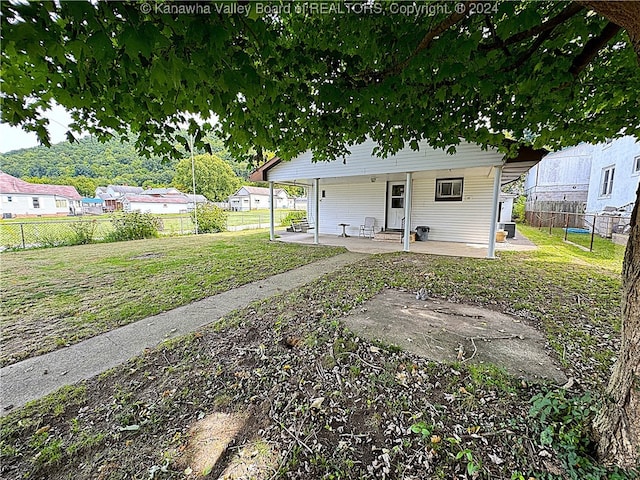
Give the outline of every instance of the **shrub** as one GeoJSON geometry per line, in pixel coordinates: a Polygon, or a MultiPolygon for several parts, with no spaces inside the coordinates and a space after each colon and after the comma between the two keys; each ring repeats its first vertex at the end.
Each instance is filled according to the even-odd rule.
{"type": "Polygon", "coordinates": [[[227,220],[227,212],[218,206],[210,204],[199,204],[191,213],[192,220],[195,224],[197,214],[198,233],[214,233],[224,231],[226,230],[227,220]]]}
{"type": "Polygon", "coordinates": [[[115,231],[109,233],[106,238],[107,241],[124,241],[158,237],[161,223],[159,218],[149,213],[130,212],[132,213],[120,213],[116,214],[110,219],[115,231]]]}
{"type": "Polygon", "coordinates": [[[295,221],[300,220],[307,217],[307,215],[306,211],[301,210],[299,211],[292,211],[287,214],[281,221],[281,225],[284,226],[291,226],[292,222],[295,221]]]}
{"type": "Polygon", "coordinates": [[[514,221],[518,223],[523,223],[525,220],[525,213],[526,197],[522,195],[517,198],[517,199],[514,203],[512,211],[512,216],[514,221]]]}
{"type": "Polygon", "coordinates": [[[95,234],[97,225],[95,219],[90,221],[79,221],[72,223],[71,228],[73,232],[72,244],[77,245],[89,244],[95,242],[95,234]]]}

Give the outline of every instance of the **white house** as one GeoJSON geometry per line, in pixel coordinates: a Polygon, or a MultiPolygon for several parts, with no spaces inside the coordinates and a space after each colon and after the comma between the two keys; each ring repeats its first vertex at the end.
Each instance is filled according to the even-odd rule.
{"type": "MultiPolygon", "coordinates": [[[[593,145],[591,150],[592,156],[589,189],[586,204],[586,214],[591,215],[599,215],[596,225],[596,232],[609,238],[612,233],[622,233],[629,222],[631,212],[636,200],[636,192],[638,188],[640,176],[640,141],[633,136],[626,136],[609,142],[593,145]]],[[[589,216],[585,220],[589,223],[589,216]]]]}
{"type": "Polygon", "coordinates": [[[589,188],[592,158],[592,145],[582,143],[576,146],[567,148],[546,155],[542,161],[536,165],[527,173],[524,186],[527,198],[526,211],[554,211],[583,212],[586,204],[589,188]]]}
{"type": "MultiPolygon", "coordinates": [[[[269,188],[250,186],[243,186],[233,195],[229,196],[229,208],[233,211],[245,211],[270,208],[270,203],[269,188]]],[[[274,208],[278,209],[293,208],[293,201],[284,189],[274,189],[274,208]]]]}
{"type": "Polygon", "coordinates": [[[163,214],[186,213],[189,209],[190,200],[184,195],[171,195],[163,196],[143,195],[125,194],[120,198],[124,212],[136,212],[158,214],[163,214]]]}
{"type": "Polygon", "coordinates": [[[404,231],[404,249],[409,250],[409,232],[420,226],[429,226],[429,239],[445,241],[489,244],[489,256],[493,257],[498,216],[500,186],[515,180],[539,160],[545,152],[524,148],[516,158],[508,160],[496,150],[483,150],[475,144],[461,143],[454,155],[430,147],[421,141],[419,152],[406,148],[387,158],[379,158],[372,155],[375,144],[370,140],[351,148],[351,153],[339,161],[325,162],[313,162],[309,151],[287,162],[275,157],[252,173],[250,180],[293,184],[307,187],[309,192],[308,218],[315,227],[314,234],[316,244],[320,234],[340,234],[344,223],[347,235],[357,235],[365,217],[375,217],[376,230],[404,231]]]}
{"type": "Polygon", "coordinates": [[[81,213],[81,202],[82,198],[74,187],[61,185],[32,184],[0,171],[0,212],[3,218],[37,216],[76,215],[81,213]]]}

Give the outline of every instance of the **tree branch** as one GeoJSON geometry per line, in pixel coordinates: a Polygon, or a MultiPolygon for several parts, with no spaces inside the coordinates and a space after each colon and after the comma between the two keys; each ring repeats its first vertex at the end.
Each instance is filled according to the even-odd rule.
{"type": "Polygon", "coordinates": [[[609,22],[598,36],[590,39],[585,45],[582,51],[574,60],[569,70],[573,77],[577,78],[587,65],[596,57],[598,53],[621,29],[621,27],[612,22],[609,22]]]}
{"type": "Polygon", "coordinates": [[[519,42],[528,38],[535,36],[552,29],[561,24],[585,8],[575,3],[571,3],[556,16],[528,30],[513,35],[505,40],[503,44],[508,45],[519,42]]]}
{"type": "Polygon", "coordinates": [[[377,75],[378,78],[384,78],[390,75],[399,73],[406,68],[415,57],[421,52],[429,47],[433,40],[450,28],[458,23],[466,17],[471,4],[477,3],[475,0],[473,1],[468,1],[464,3],[464,10],[459,13],[457,11],[445,19],[427,33],[409,57],[402,61],[396,64],[377,75]]]}

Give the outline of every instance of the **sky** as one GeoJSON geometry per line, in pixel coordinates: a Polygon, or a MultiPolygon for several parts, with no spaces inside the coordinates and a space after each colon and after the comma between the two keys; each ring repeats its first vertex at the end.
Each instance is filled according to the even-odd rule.
{"type": "MultiPolygon", "coordinates": [[[[36,134],[31,132],[26,132],[18,127],[13,127],[4,123],[0,123],[0,152],[5,153],[14,150],[32,147],[39,145],[36,134]]],[[[68,129],[68,125],[72,122],[72,118],[66,110],[58,104],[44,114],[49,120],[49,131],[52,145],[66,140],[66,133],[68,129]]]]}

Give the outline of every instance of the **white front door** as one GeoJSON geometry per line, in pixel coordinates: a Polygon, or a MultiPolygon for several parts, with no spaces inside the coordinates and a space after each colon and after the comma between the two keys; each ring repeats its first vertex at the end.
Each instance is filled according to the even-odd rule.
{"type": "Polygon", "coordinates": [[[386,229],[397,229],[399,230],[403,228],[403,224],[405,201],[405,182],[388,182],[387,199],[387,210],[386,229]]]}

